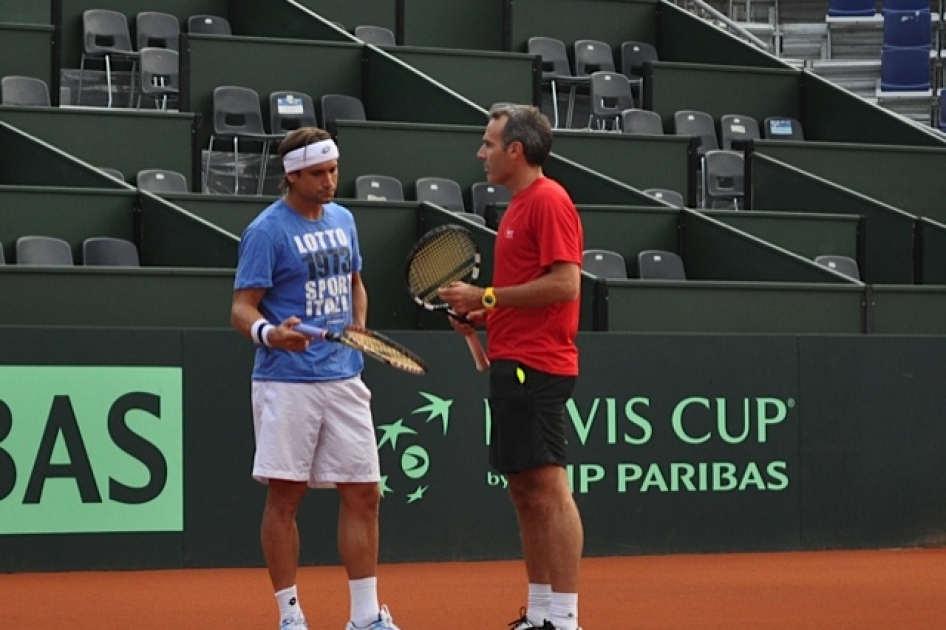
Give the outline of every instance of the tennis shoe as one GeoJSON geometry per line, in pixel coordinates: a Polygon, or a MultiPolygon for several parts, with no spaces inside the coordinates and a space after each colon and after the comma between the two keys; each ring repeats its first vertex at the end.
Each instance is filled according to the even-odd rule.
{"type": "Polygon", "coordinates": [[[308,625],[304,618],[299,617],[295,618],[286,618],[281,621],[279,628],[279,630],[308,630],[308,625]]]}
{"type": "Polygon", "coordinates": [[[526,610],[524,607],[520,609],[520,618],[508,623],[510,630],[529,630],[534,628],[539,630],[543,630],[543,626],[537,626],[528,619],[526,615],[526,610]]]}
{"type": "Polygon", "coordinates": [[[353,622],[349,621],[346,626],[345,630],[401,630],[394,623],[391,615],[386,605],[381,607],[379,614],[378,619],[365,627],[361,627],[355,626],[353,622]]]}

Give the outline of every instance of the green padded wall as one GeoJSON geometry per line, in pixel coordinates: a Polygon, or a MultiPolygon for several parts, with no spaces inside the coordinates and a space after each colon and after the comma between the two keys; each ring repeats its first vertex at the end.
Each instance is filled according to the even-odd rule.
{"type": "Polygon", "coordinates": [[[946,287],[934,286],[873,285],[871,294],[872,306],[872,332],[879,334],[904,335],[946,335],[946,320],[943,316],[946,311],[946,287]]]}
{"type": "Polygon", "coordinates": [[[450,0],[449,11],[444,10],[444,6],[441,0],[404,0],[404,45],[438,48],[472,49],[479,50],[502,50],[503,40],[503,0],[450,0]]]}
{"type": "Polygon", "coordinates": [[[921,275],[923,284],[931,284],[946,285],[946,225],[923,218],[917,222],[921,232],[922,240],[922,250],[919,262],[921,275]]]}
{"type": "MultiPolygon", "coordinates": [[[[360,0],[349,2],[338,2],[334,0],[295,0],[298,4],[316,13],[327,20],[340,23],[348,32],[352,32],[357,25],[372,25],[384,27],[395,33],[397,26],[397,0],[360,0]]],[[[250,4],[261,4],[256,0],[252,0],[239,6],[246,6],[250,4]]]]}
{"type": "Polygon", "coordinates": [[[27,108],[0,106],[0,119],[94,166],[118,168],[131,182],[139,170],[154,168],[168,169],[182,173],[190,180],[193,158],[193,130],[196,120],[193,114],[181,113],[95,108],[27,108]]]}
{"type": "Polygon", "coordinates": [[[46,0],[4,0],[0,5],[0,23],[11,23],[45,25],[51,25],[50,1],[46,0]]]}
{"type": "MultiPolygon", "coordinates": [[[[353,37],[332,23],[332,19],[324,16],[300,3],[284,0],[230,0],[232,26],[235,34],[268,38],[321,40],[322,41],[351,42],[355,41],[353,37]]],[[[345,3],[345,6],[362,4],[360,3],[345,3]]]]}
{"type": "MultiPolygon", "coordinates": [[[[52,91],[54,84],[58,85],[58,80],[54,83],[52,75],[52,65],[54,29],[51,25],[35,24],[5,24],[0,13],[0,48],[3,52],[0,56],[0,77],[12,75],[21,75],[42,79],[52,91]]],[[[50,97],[53,102],[57,102],[55,96],[51,92],[50,97]]]]}

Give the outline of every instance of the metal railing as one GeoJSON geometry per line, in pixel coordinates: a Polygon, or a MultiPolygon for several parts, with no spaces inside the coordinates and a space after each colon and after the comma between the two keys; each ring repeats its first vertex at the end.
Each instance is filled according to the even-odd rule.
{"type": "Polygon", "coordinates": [[[770,53],[774,52],[773,45],[765,42],[754,35],[741,25],[703,0],[674,0],[674,4],[687,10],[701,18],[709,21],[738,37],[770,53]]]}

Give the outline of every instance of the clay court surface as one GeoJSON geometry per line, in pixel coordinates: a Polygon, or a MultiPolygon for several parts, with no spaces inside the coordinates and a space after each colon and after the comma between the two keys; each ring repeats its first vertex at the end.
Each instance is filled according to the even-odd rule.
{"type": "MultiPolygon", "coordinates": [[[[946,549],[649,556],[584,559],[582,567],[581,622],[585,630],[697,630],[776,629],[941,630],[946,627],[946,549]]],[[[157,571],[0,574],[0,629],[7,630],[161,630],[178,629],[277,630],[275,605],[264,569],[214,569],[157,571]]],[[[402,630],[506,630],[526,597],[520,562],[504,562],[387,564],[379,569],[379,593],[402,630]]],[[[312,630],[342,630],[348,618],[348,590],[341,567],[306,567],[299,575],[300,598],[312,630]]]]}

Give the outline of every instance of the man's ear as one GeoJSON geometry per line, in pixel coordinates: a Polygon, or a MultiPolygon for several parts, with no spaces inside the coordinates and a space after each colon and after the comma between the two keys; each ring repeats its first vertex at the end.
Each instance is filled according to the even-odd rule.
{"type": "Polygon", "coordinates": [[[514,141],[507,146],[510,152],[512,157],[519,157],[523,156],[524,151],[522,141],[514,141]]]}

